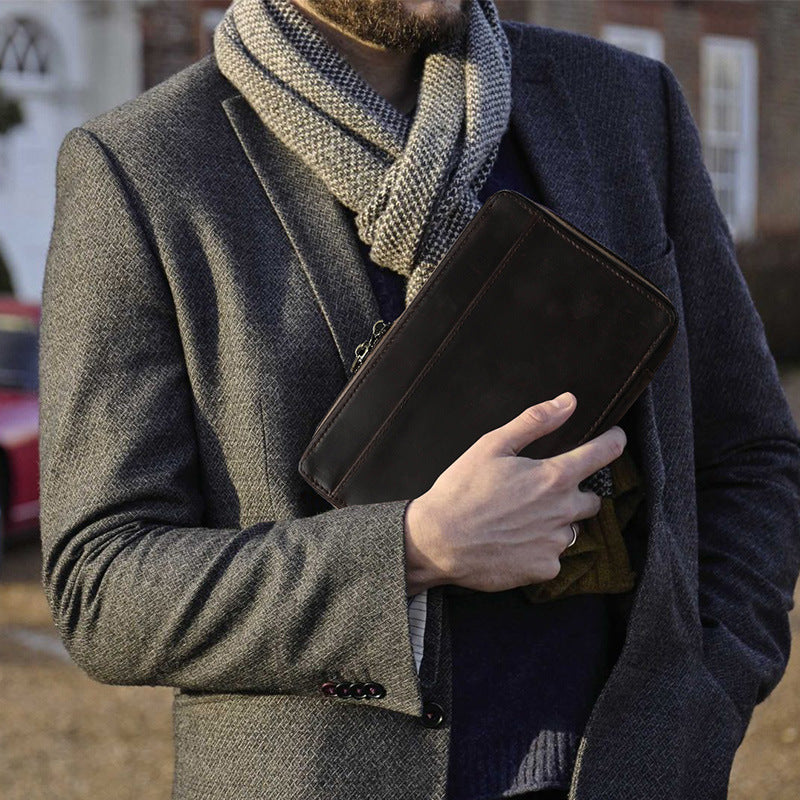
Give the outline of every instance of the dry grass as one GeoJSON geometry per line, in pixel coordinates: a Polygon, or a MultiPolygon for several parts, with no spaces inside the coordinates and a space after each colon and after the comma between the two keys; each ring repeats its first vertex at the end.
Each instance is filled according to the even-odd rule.
{"type": "Polygon", "coordinates": [[[0,774],[2,781],[0,796],[7,800],[81,800],[92,798],[113,798],[117,800],[163,800],[170,795],[172,766],[171,720],[171,690],[164,688],[106,686],[94,682],[68,660],[57,644],[57,638],[38,580],[38,553],[35,545],[12,549],[4,569],[4,580],[0,585],[0,774]]]}

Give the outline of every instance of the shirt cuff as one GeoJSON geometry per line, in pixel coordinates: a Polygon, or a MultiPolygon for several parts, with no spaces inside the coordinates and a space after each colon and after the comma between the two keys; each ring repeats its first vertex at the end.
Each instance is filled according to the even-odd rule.
{"type": "Polygon", "coordinates": [[[408,604],[407,608],[408,614],[411,643],[416,665],[418,675],[423,654],[424,638],[427,610],[427,589],[420,593],[408,598],[408,604]]]}

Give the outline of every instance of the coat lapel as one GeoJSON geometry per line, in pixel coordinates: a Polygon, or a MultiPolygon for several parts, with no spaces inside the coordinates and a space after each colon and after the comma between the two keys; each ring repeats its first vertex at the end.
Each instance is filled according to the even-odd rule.
{"type": "Polygon", "coordinates": [[[540,190],[542,203],[603,244],[607,243],[607,230],[599,197],[599,186],[588,147],[582,134],[574,103],[553,56],[543,52],[536,40],[536,26],[522,28],[507,26],[506,30],[512,49],[512,109],[511,122],[540,190]]]}
{"type": "MultiPolygon", "coordinates": [[[[265,135],[264,124],[242,95],[236,93],[222,101],[225,112],[294,249],[327,324],[347,375],[357,345],[369,337],[373,322],[380,317],[380,310],[365,269],[355,235],[343,208],[319,178],[275,136],[265,135]]],[[[592,171],[592,165],[570,95],[551,55],[538,53],[536,43],[525,38],[535,36],[535,28],[506,27],[512,49],[512,122],[541,190],[543,203],[603,243],[607,237],[592,171]]]]}
{"type": "Polygon", "coordinates": [[[317,176],[275,136],[267,134],[263,123],[242,95],[237,94],[225,99],[222,104],[245,152],[294,248],[313,293],[329,328],[345,371],[348,377],[356,346],[369,337],[374,321],[380,317],[380,309],[363,263],[356,236],[347,217],[346,211],[317,176]]]}

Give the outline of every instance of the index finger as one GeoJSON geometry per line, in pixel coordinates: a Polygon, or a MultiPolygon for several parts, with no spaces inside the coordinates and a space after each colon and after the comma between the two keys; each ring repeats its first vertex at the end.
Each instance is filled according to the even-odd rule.
{"type": "Polygon", "coordinates": [[[626,434],[622,428],[615,425],[605,432],[570,450],[547,459],[551,464],[577,484],[614,460],[622,453],[627,441],[626,434]]]}

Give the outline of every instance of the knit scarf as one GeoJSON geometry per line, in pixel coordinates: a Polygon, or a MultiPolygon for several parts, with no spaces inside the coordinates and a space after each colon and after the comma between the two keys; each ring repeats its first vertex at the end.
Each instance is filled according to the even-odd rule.
{"type": "Polygon", "coordinates": [[[214,51],[220,70],[252,106],[266,126],[317,175],[340,202],[354,212],[358,235],[370,248],[369,256],[377,264],[406,276],[406,306],[481,205],[477,195],[490,172],[510,116],[510,48],[492,0],[470,0],[465,35],[425,54],[417,107],[411,120],[375,91],[323,37],[313,24],[288,0],[234,0],[214,32],[214,51]]]}

